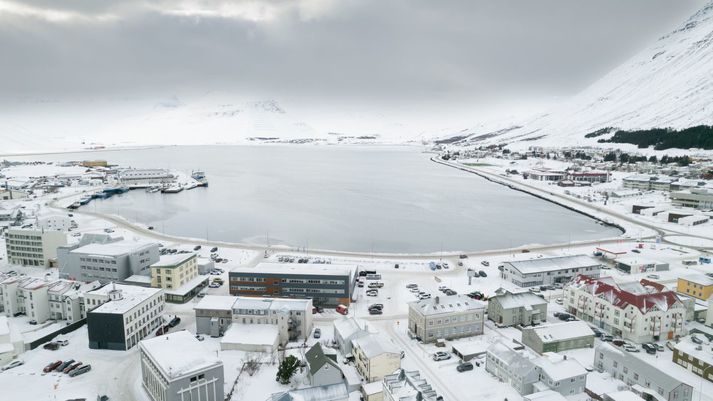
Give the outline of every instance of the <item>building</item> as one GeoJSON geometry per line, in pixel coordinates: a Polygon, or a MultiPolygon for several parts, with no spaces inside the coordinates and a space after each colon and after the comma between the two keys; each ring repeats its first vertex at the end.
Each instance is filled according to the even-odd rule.
{"type": "Polygon", "coordinates": [[[100,288],[101,284],[97,281],[85,283],[60,279],[48,286],[49,309],[50,315],[48,319],[58,321],[63,320],[70,324],[86,318],[86,309],[84,299],[84,293],[100,288]]]}
{"type": "Polygon", "coordinates": [[[667,191],[672,191],[672,184],[676,181],[673,178],[664,176],[634,175],[623,178],[622,183],[624,188],[634,189],[648,191],[652,190],[667,191]]]}
{"type": "Polygon", "coordinates": [[[581,275],[565,288],[564,306],[568,312],[614,335],[639,343],[683,336],[686,332],[685,324],[687,307],[673,291],[669,291],[662,285],[647,280],[619,285],[610,277],[597,279],[581,275]]]}
{"type": "Polygon", "coordinates": [[[565,355],[552,354],[548,354],[533,360],[539,371],[539,381],[535,384],[534,389],[538,391],[544,391],[548,389],[559,393],[564,396],[568,396],[583,393],[586,386],[587,371],[581,364],[574,359],[569,358],[565,355]]]}
{"type": "Polygon", "coordinates": [[[523,401],[566,401],[567,399],[561,394],[557,392],[550,390],[542,391],[523,396],[523,401]]]}
{"type": "Polygon", "coordinates": [[[279,332],[276,325],[264,324],[231,324],[225,332],[220,340],[221,350],[238,350],[248,352],[271,354],[275,353],[278,349],[279,345],[279,332]]]}
{"type": "Polygon", "coordinates": [[[48,288],[51,282],[38,278],[23,276],[13,276],[4,279],[0,284],[0,296],[2,297],[4,314],[9,317],[20,315],[25,315],[31,320],[41,324],[47,321],[50,317],[50,312],[48,292],[48,288]]]}
{"type": "Polygon", "coordinates": [[[95,242],[75,247],[67,247],[59,250],[59,276],[62,278],[85,281],[93,281],[97,280],[103,283],[122,281],[133,275],[150,276],[150,266],[159,261],[159,247],[157,243],[124,240],[119,238],[115,239],[103,239],[108,242],[95,242]]]}
{"type": "Polygon", "coordinates": [[[675,344],[673,354],[673,362],[685,368],[695,374],[713,383],[713,351],[711,351],[711,344],[695,344],[690,338],[686,338],[675,344]]]}
{"type": "Polygon", "coordinates": [[[488,319],[492,320],[498,326],[505,327],[518,325],[527,326],[541,323],[546,320],[548,303],[544,298],[528,291],[516,293],[511,292],[503,289],[499,289],[496,294],[488,299],[488,306],[487,311],[488,319]]]}
{"type": "Polygon", "coordinates": [[[548,324],[540,326],[524,328],[522,331],[522,342],[535,351],[541,354],[547,352],[559,352],[572,349],[592,347],[594,343],[594,333],[586,322],[578,320],[576,321],[548,324]]]}
{"type": "Polygon", "coordinates": [[[168,170],[162,169],[128,169],[119,171],[118,178],[122,185],[137,188],[164,184],[172,182],[175,178],[168,170]]]}
{"type": "Polygon", "coordinates": [[[261,296],[288,298],[311,299],[315,306],[326,306],[349,305],[356,282],[356,267],[349,265],[300,264],[260,263],[254,268],[239,267],[229,272],[229,289],[231,295],[263,297],[261,296]]]}
{"type": "Polygon", "coordinates": [[[615,267],[619,270],[627,274],[636,273],[667,271],[669,270],[669,264],[667,263],[641,258],[637,256],[617,258],[615,262],[615,267]]]}
{"type": "Polygon", "coordinates": [[[208,335],[212,337],[221,337],[232,323],[233,307],[237,298],[232,296],[206,295],[194,306],[194,310],[196,318],[196,333],[208,335]]]}
{"type": "Polygon", "coordinates": [[[12,359],[24,352],[24,342],[21,334],[12,327],[9,323],[7,317],[3,316],[0,316],[0,368],[13,360],[12,359]]]}
{"type": "Polygon", "coordinates": [[[360,325],[354,317],[343,317],[333,321],[334,331],[333,340],[341,353],[345,356],[351,355],[352,351],[352,342],[354,339],[370,334],[367,330],[360,325]]]}
{"type": "Polygon", "coordinates": [[[65,215],[54,214],[52,215],[48,215],[37,218],[36,223],[36,227],[41,230],[50,231],[58,231],[65,232],[69,231],[72,227],[72,219],[65,215]]]}
{"type": "Polygon", "coordinates": [[[431,385],[422,377],[418,371],[408,371],[400,369],[396,372],[385,376],[383,382],[383,401],[438,401],[438,395],[431,385]]]}
{"type": "Polygon", "coordinates": [[[204,288],[208,285],[208,277],[199,277],[199,271],[197,263],[197,256],[193,253],[177,253],[179,254],[161,255],[159,261],[150,266],[151,276],[151,287],[164,288],[166,297],[166,302],[179,303],[185,303],[196,295],[204,288]]]}
{"type": "Polygon", "coordinates": [[[401,354],[402,350],[398,348],[386,337],[380,336],[376,334],[371,334],[353,340],[353,353],[356,368],[360,375],[368,382],[380,381],[387,375],[392,373],[401,367],[401,354]]]}
{"type": "Polygon", "coordinates": [[[11,200],[27,198],[29,193],[22,191],[16,190],[3,187],[4,188],[0,188],[0,201],[4,201],[11,200]]]}
{"type": "Polygon", "coordinates": [[[557,182],[561,181],[565,179],[567,175],[564,171],[560,171],[544,169],[534,169],[528,171],[523,174],[527,179],[546,182],[557,182]]]}
{"type": "Polygon", "coordinates": [[[425,342],[432,342],[438,339],[452,339],[483,334],[485,307],[485,303],[460,295],[441,297],[437,296],[431,299],[409,302],[409,317],[408,328],[410,333],[425,342]]]}
{"type": "Polygon", "coordinates": [[[268,396],[267,401],[349,401],[354,399],[350,397],[347,387],[343,384],[333,384],[333,385],[309,387],[291,390],[272,394],[268,396]]]}
{"type": "Polygon", "coordinates": [[[57,231],[11,228],[5,232],[5,239],[7,255],[7,259],[9,263],[18,265],[51,267],[56,263],[57,253],[57,248],[67,244],[67,238],[65,233],[57,231]]]}
{"type": "Polygon", "coordinates": [[[713,293],[713,278],[702,274],[696,274],[683,277],[678,277],[676,291],[678,292],[707,302],[713,293]]]}
{"type": "Polygon", "coordinates": [[[603,266],[600,262],[586,255],[576,255],[574,256],[564,256],[505,262],[499,268],[501,271],[501,278],[511,282],[516,285],[522,287],[547,286],[557,284],[563,284],[568,282],[574,277],[580,274],[585,274],[591,277],[598,277],[603,266]]]}
{"type": "Polygon", "coordinates": [[[181,401],[188,400],[223,401],[225,397],[224,392],[224,368],[222,362],[187,331],[178,331],[173,333],[141,341],[139,347],[141,366],[142,385],[153,401],[181,401]]]}
{"type": "Polygon", "coordinates": [[[713,193],[705,189],[690,189],[692,190],[684,191],[672,192],[670,196],[672,205],[682,207],[688,207],[698,209],[713,209],[713,193]]]}
{"type": "Polygon", "coordinates": [[[155,331],[164,326],[165,321],[163,316],[164,308],[164,295],[161,289],[111,284],[85,294],[88,309],[87,318],[87,326],[90,349],[127,350],[132,348],[147,336],[153,336],[155,331]]]}
{"type": "Polygon", "coordinates": [[[90,168],[95,167],[108,167],[108,162],[105,160],[85,160],[80,163],[81,166],[90,168]]]}
{"type": "Polygon", "coordinates": [[[307,375],[309,382],[312,386],[321,386],[344,383],[344,377],[340,368],[336,361],[329,357],[325,354],[319,342],[314,345],[306,352],[305,357],[308,368],[307,375]]]}
{"type": "Polygon", "coordinates": [[[19,205],[14,205],[0,204],[0,222],[0,226],[7,226],[13,223],[22,219],[22,214],[21,209],[19,205]]]}
{"type": "Polygon", "coordinates": [[[655,366],[627,352],[618,349],[608,343],[600,343],[595,349],[594,368],[601,372],[607,372],[613,377],[625,383],[632,388],[638,386],[641,392],[652,394],[650,398],[663,399],[670,401],[690,401],[692,397],[692,387],[669,375],[655,366]]]}
{"type": "Polygon", "coordinates": [[[260,325],[273,325],[277,328],[279,335],[279,343],[284,346],[288,341],[306,340],[311,333],[313,327],[312,318],[312,301],[308,299],[290,299],[243,297],[238,297],[232,307],[232,320],[235,325],[255,324],[260,325]]]}

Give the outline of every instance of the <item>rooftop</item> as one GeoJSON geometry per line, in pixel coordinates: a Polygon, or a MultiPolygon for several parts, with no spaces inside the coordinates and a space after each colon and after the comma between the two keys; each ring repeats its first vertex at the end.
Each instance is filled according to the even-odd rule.
{"type": "MultiPolygon", "coordinates": [[[[703,362],[709,365],[713,365],[713,348],[710,343],[706,344],[701,344],[699,345],[692,342],[689,337],[681,341],[675,345],[675,349],[676,349],[683,353],[690,355],[703,362]]],[[[705,340],[705,336],[700,335],[696,337],[705,340]]]]}
{"type": "Polygon", "coordinates": [[[214,310],[231,311],[233,305],[238,297],[233,296],[211,295],[206,295],[194,306],[194,310],[214,310]]]}
{"type": "Polygon", "coordinates": [[[196,253],[175,253],[177,254],[161,255],[159,261],[151,265],[151,267],[171,268],[175,268],[189,260],[196,257],[196,253]]]}
{"type": "Polygon", "coordinates": [[[240,309],[261,310],[276,310],[280,309],[295,310],[304,310],[311,307],[312,299],[296,299],[274,298],[246,297],[238,296],[233,306],[234,310],[240,309]]]}
{"type": "Polygon", "coordinates": [[[354,347],[361,349],[364,354],[367,358],[371,358],[386,353],[400,354],[401,350],[389,340],[385,337],[374,334],[370,334],[353,340],[354,347]]]}
{"type": "Polygon", "coordinates": [[[101,256],[119,256],[135,252],[139,250],[156,244],[148,242],[122,240],[120,241],[102,244],[100,243],[93,243],[85,245],[71,251],[71,253],[83,254],[101,256]]]}
{"type": "Polygon", "coordinates": [[[630,305],[639,309],[642,313],[646,313],[654,308],[664,311],[682,303],[675,292],[667,290],[659,284],[643,279],[637,284],[620,286],[610,277],[606,277],[595,279],[585,275],[578,275],[568,287],[577,289],[605,299],[613,305],[619,308],[625,308],[630,305]]]}
{"type": "Polygon", "coordinates": [[[601,266],[602,264],[598,261],[586,255],[575,255],[573,256],[564,256],[545,258],[539,258],[526,260],[505,262],[520,272],[525,274],[551,271],[555,271],[574,268],[601,266]]]}
{"type": "Polygon", "coordinates": [[[220,341],[221,343],[236,344],[244,344],[268,346],[272,347],[278,342],[279,332],[277,325],[269,324],[231,324],[224,334],[220,341]]]}
{"type": "Polygon", "coordinates": [[[222,362],[209,351],[188,331],[183,330],[142,341],[140,343],[140,347],[162,372],[164,376],[172,379],[216,366],[221,366],[222,362]]]}
{"type": "Polygon", "coordinates": [[[681,277],[679,277],[679,279],[688,281],[697,284],[705,286],[708,286],[713,285],[713,278],[703,274],[696,274],[687,276],[681,277]]]}
{"type": "Polygon", "coordinates": [[[121,299],[111,300],[90,311],[90,313],[122,314],[127,312],[153,296],[163,291],[159,288],[141,287],[137,286],[113,284],[108,284],[101,288],[90,292],[93,294],[100,294],[108,296],[114,288],[118,291],[121,291],[121,299]]]}
{"type": "Polygon", "coordinates": [[[264,262],[259,264],[252,268],[248,267],[238,267],[231,270],[231,273],[254,273],[277,274],[297,274],[310,275],[351,276],[356,270],[356,265],[315,264],[294,264],[264,262]]]}
{"type": "Polygon", "coordinates": [[[553,353],[547,353],[547,355],[536,359],[533,361],[550,378],[555,381],[559,381],[571,378],[577,376],[585,375],[588,373],[583,366],[575,359],[553,353]]]}
{"type": "Polygon", "coordinates": [[[463,312],[468,311],[481,310],[485,309],[485,303],[467,297],[462,295],[454,295],[452,296],[445,296],[441,297],[437,296],[433,298],[424,300],[410,302],[409,306],[417,310],[424,315],[435,315],[439,314],[463,312]]]}
{"type": "Polygon", "coordinates": [[[547,302],[544,298],[529,291],[515,292],[506,291],[501,294],[496,295],[490,298],[490,300],[496,299],[504,309],[509,309],[523,307],[529,310],[533,308],[531,306],[547,304],[547,302]]]}
{"type": "Polygon", "coordinates": [[[554,342],[587,336],[593,336],[594,334],[588,324],[582,321],[578,320],[576,321],[566,322],[543,325],[532,328],[537,335],[542,339],[544,343],[554,342]]]}
{"type": "Polygon", "coordinates": [[[608,343],[600,343],[596,348],[597,351],[606,355],[615,360],[621,361],[622,366],[626,366],[630,369],[646,376],[650,382],[655,382],[667,390],[674,389],[683,383],[651,364],[635,356],[631,353],[620,350],[608,343]]]}

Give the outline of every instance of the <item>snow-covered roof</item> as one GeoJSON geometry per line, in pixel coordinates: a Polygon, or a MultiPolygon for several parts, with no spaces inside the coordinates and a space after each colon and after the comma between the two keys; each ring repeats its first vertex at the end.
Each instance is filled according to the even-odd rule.
{"type": "Polygon", "coordinates": [[[597,279],[584,275],[578,275],[568,287],[568,288],[580,290],[601,298],[619,308],[625,308],[631,305],[637,308],[643,313],[647,313],[650,309],[655,307],[662,311],[666,311],[675,306],[682,304],[676,293],[665,289],[665,287],[657,283],[642,279],[637,286],[645,290],[637,289],[635,291],[629,286],[624,286],[627,288],[622,288],[610,277],[604,277],[597,279]]]}
{"type": "Polygon", "coordinates": [[[409,306],[425,316],[433,315],[464,312],[468,311],[485,310],[485,303],[470,298],[459,294],[460,295],[446,296],[441,297],[437,296],[433,298],[424,300],[410,302],[409,306]]]}
{"type": "MultiPolygon", "coordinates": [[[[709,365],[713,365],[713,349],[711,344],[703,344],[699,345],[692,342],[690,338],[686,338],[675,345],[675,349],[676,349],[680,352],[687,354],[709,365]]],[[[705,339],[705,337],[699,335],[698,338],[702,338],[705,339]]]]}
{"type": "Polygon", "coordinates": [[[140,347],[144,352],[155,364],[161,371],[164,376],[170,379],[173,379],[217,366],[222,366],[222,362],[214,354],[207,349],[188,331],[183,330],[146,340],[140,341],[140,347]]]}
{"type": "Polygon", "coordinates": [[[221,344],[240,344],[251,345],[268,346],[272,347],[278,342],[279,332],[277,325],[269,324],[239,324],[233,323],[228,327],[221,340],[221,344]]]}
{"type": "Polygon", "coordinates": [[[310,387],[271,394],[267,401],[347,401],[349,398],[349,394],[346,385],[342,383],[328,385],[311,387],[310,387]]]}
{"type": "Polygon", "coordinates": [[[194,310],[212,310],[231,311],[232,307],[235,302],[237,298],[233,296],[213,295],[206,295],[194,306],[194,310]]]}
{"type": "Polygon", "coordinates": [[[508,366],[510,372],[519,375],[520,377],[524,377],[535,368],[534,363],[520,352],[514,350],[503,343],[499,341],[492,345],[487,349],[487,353],[494,356],[501,361],[504,366],[508,366]]]}
{"type": "Polygon", "coordinates": [[[586,255],[575,255],[571,256],[564,256],[545,258],[538,258],[526,260],[504,262],[514,268],[524,274],[563,270],[567,269],[576,268],[602,266],[600,262],[586,255]]]}
{"type": "Polygon", "coordinates": [[[497,301],[502,307],[504,309],[525,308],[529,310],[535,305],[540,305],[547,304],[547,302],[544,298],[529,291],[526,291],[515,293],[509,291],[505,291],[504,293],[490,297],[489,302],[497,301]]]}
{"type": "Polygon", "coordinates": [[[537,326],[531,329],[542,339],[543,343],[548,343],[568,340],[588,336],[595,336],[588,324],[580,320],[575,321],[558,323],[537,326]]]}
{"type": "Polygon", "coordinates": [[[637,256],[630,256],[626,257],[616,258],[617,263],[629,266],[655,265],[664,264],[662,262],[655,260],[644,258],[637,256]]]}
{"type": "Polygon", "coordinates": [[[150,276],[142,275],[135,274],[130,276],[123,280],[123,282],[131,283],[144,284],[149,284],[149,286],[151,282],[151,278],[150,276]]]}
{"type": "Polygon", "coordinates": [[[401,350],[386,337],[374,334],[369,335],[357,338],[351,341],[354,347],[361,349],[366,358],[372,358],[387,353],[400,354],[401,350]]]}
{"type": "Polygon", "coordinates": [[[151,267],[171,268],[175,268],[191,259],[196,257],[196,253],[175,253],[177,254],[161,255],[159,261],[151,265],[151,267]]]}
{"type": "Polygon", "coordinates": [[[43,279],[37,278],[28,278],[19,283],[19,288],[30,290],[36,290],[41,288],[46,287],[51,283],[43,279]]]}
{"type": "Polygon", "coordinates": [[[333,324],[335,330],[341,337],[343,339],[347,340],[357,333],[367,333],[359,324],[355,318],[351,317],[342,317],[344,318],[334,320],[333,324]]]}
{"type": "Polygon", "coordinates": [[[263,262],[258,264],[254,268],[244,267],[238,267],[231,270],[231,273],[252,273],[279,274],[314,275],[347,276],[351,276],[356,269],[356,265],[334,264],[299,264],[263,262]]]}
{"type": "Polygon", "coordinates": [[[71,251],[71,253],[100,256],[110,256],[112,257],[119,256],[135,252],[150,246],[157,245],[153,243],[136,241],[122,240],[117,242],[105,243],[92,243],[80,247],[71,251]]]}
{"type": "Polygon", "coordinates": [[[208,278],[204,276],[198,275],[186,282],[178,288],[168,289],[164,289],[164,292],[167,294],[179,296],[184,296],[198,287],[201,283],[205,282],[205,285],[207,285],[208,278]]]}
{"type": "Polygon", "coordinates": [[[559,381],[578,376],[586,375],[587,373],[586,369],[576,360],[565,356],[553,353],[546,353],[545,355],[534,360],[534,363],[550,378],[554,381],[559,381]]]}
{"type": "Polygon", "coordinates": [[[555,391],[551,390],[542,391],[523,396],[523,400],[528,401],[566,401],[567,399],[561,394],[555,391]]]}
{"type": "Polygon", "coordinates": [[[373,381],[375,382],[367,383],[363,383],[362,386],[362,390],[367,396],[374,395],[378,394],[383,392],[383,382],[381,381],[373,381]]]}
{"type": "Polygon", "coordinates": [[[637,394],[629,390],[622,390],[624,391],[619,391],[608,393],[606,394],[607,398],[613,401],[642,401],[643,398],[637,394]]]}
{"type": "Polygon", "coordinates": [[[245,297],[239,295],[233,305],[233,309],[235,312],[239,310],[291,310],[305,310],[311,308],[312,299],[297,299],[275,298],[245,297]]]}
{"type": "Polygon", "coordinates": [[[622,366],[626,366],[630,370],[637,372],[641,375],[645,375],[649,381],[657,383],[660,387],[664,388],[668,391],[677,387],[683,383],[655,366],[645,361],[636,356],[632,353],[626,352],[616,348],[609,343],[603,342],[596,347],[597,351],[603,353],[607,358],[618,361],[622,366]]]}
{"type": "Polygon", "coordinates": [[[384,377],[383,383],[385,390],[391,394],[391,398],[399,400],[415,401],[419,395],[421,401],[436,401],[437,394],[430,384],[421,376],[419,371],[408,371],[401,369],[395,373],[384,377]]]}
{"type": "Polygon", "coordinates": [[[121,292],[121,299],[107,301],[98,307],[88,313],[98,313],[123,314],[136,307],[144,301],[164,291],[159,288],[141,287],[137,286],[113,284],[108,284],[101,288],[90,292],[93,293],[99,293],[107,295],[115,289],[121,292]]]}
{"type": "Polygon", "coordinates": [[[713,278],[710,277],[706,275],[700,274],[695,274],[686,276],[683,277],[679,277],[679,279],[688,281],[697,284],[705,286],[709,286],[713,285],[713,278]]]}

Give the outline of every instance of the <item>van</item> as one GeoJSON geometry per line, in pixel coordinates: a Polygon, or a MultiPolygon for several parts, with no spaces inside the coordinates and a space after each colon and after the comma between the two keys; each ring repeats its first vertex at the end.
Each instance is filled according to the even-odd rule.
{"type": "Polygon", "coordinates": [[[437,339],[435,342],[435,346],[438,347],[442,347],[440,348],[446,347],[446,340],[441,338],[442,339],[437,339]]]}

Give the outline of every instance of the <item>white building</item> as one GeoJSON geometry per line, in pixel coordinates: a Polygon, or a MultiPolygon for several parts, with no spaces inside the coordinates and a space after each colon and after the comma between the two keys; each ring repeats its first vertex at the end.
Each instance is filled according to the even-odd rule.
{"type": "Polygon", "coordinates": [[[686,307],[675,292],[666,290],[662,285],[646,280],[636,283],[618,284],[610,277],[598,279],[579,275],[565,290],[564,305],[567,311],[581,319],[607,331],[613,335],[637,342],[657,341],[685,335],[686,307]]]}
{"type": "Polygon", "coordinates": [[[248,352],[255,352],[271,354],[278,350],[280,334],[277,325],[267,324],[231,324],[225,332],[220,341],[221,350],[238,350],[248,352]]]}
{"type": "Polygon", "coordinates": [[[120,171],[118,177],[121,183],[122,184],[131,187],[144,187],[168,183],[173,181],[175,177],[167,170],[163,169],[128,169],[120,171]]]}
{"type": "Polygon", "coordinates": [[[48,291],[49,282],[43,279],[16,276],[7,278],[0,283],[0,295],[2,298],[4,311],[6,316],[14,316],[20,314],[26,315],[30,320],[34,320],[38,323],[43,323],[50,318],[48,291]]]}
{"type": "Polygon", "coordinates": [[[133,275],[150,276],[150,266],[159,261],[159,244],[149,242],[124,240],[120,238],[104,240],[108,242],[97,242],[82,244],[78,247],[62,247],[59,252],[59,276],[62,278],[85,281],[93,281],[97,280],[103,283],[122,281],[133,275]]]}
{"type": "Polygon", "coordinates": [[[11,228],[6,231],[5,238],[8,262],[12,264],[35,266],[43,266],[48,267],[53,265],[56,261],[58,247],[66,245],[67,241],[66,234],[62,232],[56,231],[11,228]]]}
{"type": "Polygon", "coordinates": [[[356,368],[360,375],[368,382],[380,381],[387,375],[392,373],[400,368],[402,350],[395,346],[388,337],[377,335],[379,334],[371,334],[353,340],[353,353],[356,368]]]}
{"type": "Polygon", "coordinates": [[[288,341],[304,340],[310,335],[313,327],[312,318],[312,299],[304,299],[264,298],[250,297],[237,297],[232,307],[234,325],[257,324],[273,325],[277,327],[279,335],[279,343],[284,346],[288,341]]]}
{"type": "Polygon", "coordinates": [[[408,371],[401,369],[399,371],[384,377],[383,386],[383,401],[438,401],[438,395],[431,385],[422,377],[418,371],[408,371]]]}
{"type": "Polygon", "coordinates": [[[153,401],[184,401],[188,400],[219,401],[224,401],[224,370],[222,362],[187,331],[179,331],[174,333],[140,341],[139,347],[141,366],[142,385],[153,401]]]}
{"type": "Polygon", "coordinates": [[[408,328],[410,333],[425,342],[432,342],[438,339],[452,339],[483,334],[485,307],[485,303],[459,295],[441,297],[437,296],[431,299],[422,300],[409,303],[409,315],[408,328]]]}
{"type": "Polygon", "coordinates": [[[361,326],[357,320],[353,317],[344,317],[336,319],[333,323],[334,329],[333,339],[342,355],[346,356],[352,354],[352,340],[365,336],[369,334],[367,330],[361,326]]]}
{"type": "Polygon", "coordinates": [[[144,337],[153,336],[155,331],[164,325],[165,321],[163,316],[165,301],[162,289],[111,284],[86,294],[87,320],[87,325],[89,340],[89,348],[94,349],[127,350],[139,343],[144,337]]]}
{"type": "Polygon", "coordinates": [[[49,231],[58,231],[65,232],[69,231],[72,226],[72,219],[65,215],[53,214],[54,215],[49,215],[38,217],[36,225],[38,229],[49,231]]]}
{"type": "Polygon", "coordinates": [[[50,320],[63,320],[70,324],[86,318],[86,312],[84,294],[102,286],[98,281],[85,283],[67,280],[59,280],[49,285],[48,290],[50,320]]]}
{"type": "Polygon", "coordinates": [[[586,255],[575,255],[573,256],[564,256],[545,258],[539,258],[526,260],[505,262],[500,266],[501,274],[501,278],[511,282],[516,285],[522,287],[545,286],[567,283],[574,277],[580,274],[585,274],[592,277],[598,277],[601,269],[603,265],[598,261],[586,255]]]}

